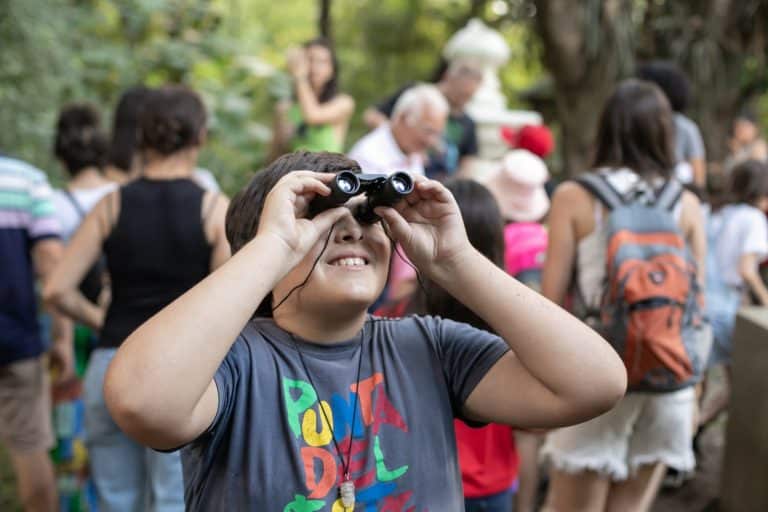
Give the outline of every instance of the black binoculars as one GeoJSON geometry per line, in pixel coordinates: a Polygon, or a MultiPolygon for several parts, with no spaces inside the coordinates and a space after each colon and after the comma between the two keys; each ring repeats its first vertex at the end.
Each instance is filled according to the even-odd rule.
{"type": "Polygon", "coordinates": [[[352,211],[353,215],[360,223],[371,224],[381,219],[375,214],[374,208],[381,206],[392,206],[414,190],[414,182],[410,175],[404,172],[397,172],[390,175],[382,174],[356,174],[351,171],[340,171],[329,185],[331,192],[329,196],[317,196],[309,203],[309,214],[310,218],[328,209],[343,205],[354,196],[365,193],[367,198],[352,211]]]}

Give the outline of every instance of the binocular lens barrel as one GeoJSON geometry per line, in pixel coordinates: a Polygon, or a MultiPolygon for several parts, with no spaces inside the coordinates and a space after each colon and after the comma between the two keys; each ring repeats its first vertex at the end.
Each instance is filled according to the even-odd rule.
{"type": "Polygon", "coordinates": [[[375,223],[380,219],[373,211],[376,206],[392,206],[414,190],[414,182],[410,175],[404,172],[396,172],[389,176],[382,174],[362,174],[358,175],[350,171],[343,171],[338,173],[330,184],[331,192],[330,196],[316,196],[309,205],[309,217],[313,217],[325,210],[343,205],[351,198],[362,193],[366,193],[368,199],[356,208],[354,215],[361,223],[375,223]]]}
{"type": "Polygon", "coordinates": [[[397,172],[382,180],[374,193],[369,192],[367,201],[360,206],[355,215],[360,222],[367,223],[372,223],[376,222],[381,218],[374,212],[374,208],[381,206],[391,206],[395,204],[408,194],[413,191],[414,185],[413,181],[410,175],[404,172],[397,172]]]}
{"type": "Polygon", "coordinates": [[[387,180],[380,195],[383,204],[391,205],[398,201],[404,196],[412,192],[414,187],[413,181],[410,175],[404,172],[398,172],[391,175],[387,180]]]}
{"type": "Polygon", "coordinates": [[[350,199],[359,193],[361,184],[356,174],[350,171],[342,171],[336,175],[334,179],[329,185],[331,192],[329,196],[316,196],[309,205],[309,218],[313,217],[321,212],[344,204],[350,199]]]}
{"type": "Polygon", "coordinates": [[[360,185],[359,179],[357,177],[354,173],[347,171],[343,171],[336,176],[334,183],[340,191],[341,191],[345,194],[356,194],[359,189],[360,185]]]}

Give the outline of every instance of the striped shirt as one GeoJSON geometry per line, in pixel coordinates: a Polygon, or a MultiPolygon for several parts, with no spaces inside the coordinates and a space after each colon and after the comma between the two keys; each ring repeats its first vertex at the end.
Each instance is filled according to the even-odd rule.
{"type": "Polygon", "coordinates": [[[56,217],[52,200],[52,190],[44,173],[28,164],[8,157],[0,156],[0,365],[27,358],[36,357],[45,350],[38,323],[35,290],[35,273],[30,251],[36,242],[49,238],[58,238],[60,234],[59,222],[56,217]]]}

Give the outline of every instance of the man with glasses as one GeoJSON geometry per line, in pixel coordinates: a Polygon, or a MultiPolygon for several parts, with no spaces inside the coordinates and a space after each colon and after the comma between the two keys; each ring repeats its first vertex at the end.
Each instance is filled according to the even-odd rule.
{"type": "MultiPolygon", "coordinates": [[[[461,59],[450,62],[440,74],[436,86],[447,100],[450,107],[450,112],[439,147],[430,149],[425,167],[425,171],[428,177],[441,180],[453,175],[461,169],[469,166],[472,159],[478,152],[475,123],[465,111],[466,106],[482,82],[482,70],[476,63],[461,59]]],[[[364,120],[369,127],[373,129],[388,121],[392,116],[395,105],[403,93],[414,85],[408,84],[389,98],[374,107],[368,108],[364,114],[364,120]]]]}
{"type": "Polygon", "coordinates": [[[358,141],[349,152],[349,157],[357,161],[364,172],[388,172],[404,171],[414,174],[425,174],[425,160],[428,150],[441,150],[443,145],[443,136],[449,111],[449,105],[446,99],[436,86],[429,84],[417,84],[403,93],[394,106],[390,122],[384,123],[358,141]]]}

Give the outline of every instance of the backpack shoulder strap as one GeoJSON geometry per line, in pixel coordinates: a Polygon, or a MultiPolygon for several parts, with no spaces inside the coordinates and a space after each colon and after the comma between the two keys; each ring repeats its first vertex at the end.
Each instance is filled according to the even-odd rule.
{"type": "Polygon", "coordinates": [[[680,182],[676,179],[672,178],[665,183],[659,192],[656,199],[655,204],[659,209],[671,211],[680,199],[684,190],[684,188],[680,182]]]}
{"type": "Polygon", "coordinates": [[[610,184],[604,176],[593,173],[587,173],[576,178],[576,182],[602,202],[609,210],[613,210],[625,204],[624,198],[610,184]]]}

